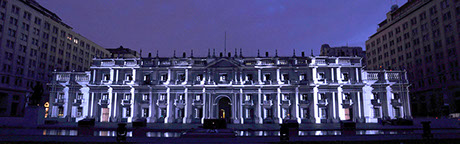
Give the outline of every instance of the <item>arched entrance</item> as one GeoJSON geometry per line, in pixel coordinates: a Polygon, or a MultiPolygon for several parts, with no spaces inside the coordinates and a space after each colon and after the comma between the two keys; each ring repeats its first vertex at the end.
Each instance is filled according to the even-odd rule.
{"type": "Polygon", "coordinates": [[[231,102],[229,98],[227,97],[221,97],[218,102],[218,111],[219,113],[218,118],[221,119],[225,119],[227,123],[231,123],[232,112],[231,111],[231,102]]]}

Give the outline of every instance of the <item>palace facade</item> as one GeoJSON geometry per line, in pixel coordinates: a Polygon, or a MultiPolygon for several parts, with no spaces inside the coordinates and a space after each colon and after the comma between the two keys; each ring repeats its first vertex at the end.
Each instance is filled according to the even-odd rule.
{"type": "Polygon", "coordinates": [[[371,123],[376,122],[380,119],[388,119],[401,118],[411,119],[408,85],[405,71],[364,71],[362,67],[361,58],[357,57],[294,56],[290,57],[241,57],[241,51],[239,56],[218,57],[214,56],[202,57],[172,57],[116,58],[96,58],[89,71],[81,72],[55,72],[53,82],[49,83],[51,89],[49,119],[56,119],[64,121],[73,122],[86,118],[94,118],[100,122],[130,122],[143,117],[150,123],[202,123],[204,119],[217,118],[225,119],[230,123],[246,124],[251,123],[281,123],[285,120],[295,120],[301,123],[335,123],[344,120],[371,123]]]}

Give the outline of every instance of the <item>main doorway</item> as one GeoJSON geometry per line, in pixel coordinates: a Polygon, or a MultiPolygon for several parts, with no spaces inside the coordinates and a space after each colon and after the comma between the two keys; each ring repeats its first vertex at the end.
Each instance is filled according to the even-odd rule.
{"type": "Polygon", "coordinates": [[[231,112],[232,114],[231,109],[231,102],[229,98],[227,97],[224,97],[220,98],[220,99],[218,103],[218,109],[219,113],[218,118],[221,119],[225,119],[227,123],[231,123],[231,116],[232,118],[231,112]]]}

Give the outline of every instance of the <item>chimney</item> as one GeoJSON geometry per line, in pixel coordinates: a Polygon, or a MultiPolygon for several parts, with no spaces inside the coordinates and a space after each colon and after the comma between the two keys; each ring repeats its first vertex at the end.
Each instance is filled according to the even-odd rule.
{"type": "Polygon", "coordinates": [[[187,53],[183,52],[183,58],[186,58],[186,54],[187,53]]]}
{"type": "Polygon", "coordinates": [[[148,58],[151,58],[151,53],[149,53],[148,56],[148,58]]]}
{"type": "Polygon", "coordinates": [[[231,57],[231,52],[228,52],[228,57],[231,57]]]}
{"type": "Polygon", "coordinates": [[[301,53],[302,57],[305,57],[305,52],[303,50],[301,53]]]}
{"type": "Polygon", "coordinates": [[[269,56],[269,52],[266,52],[265,56],[266,55],[267,58],[269,56]]]}
{"type": "Polygon", "coordinates": [[[258,48],[257,53],[257,57],[260,57],[260,50],[258,48]]]}
{"type": "Polygon", "coordinates": [[[220,57],[223,57],[223,53],[221,51],[220,53],[220,57]]]}

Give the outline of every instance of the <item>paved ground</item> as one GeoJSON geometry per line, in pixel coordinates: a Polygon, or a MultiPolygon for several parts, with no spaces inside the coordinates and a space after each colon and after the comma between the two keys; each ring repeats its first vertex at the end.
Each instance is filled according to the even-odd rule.
{"type": "MultiPolygon", "coordinates": [[[[423,118],[414,119],[414,126],[403,126],[383,125],[375,123],[357,123],[357,129],[370,129],[374,130],[395,129],[422,129],[421,121],[431,121],[431,128],[436,129],[460,129],[460,120],[456,119],[445,119],[423,118]]],[[[158,130],[177,131],[188,130],[193,128],[195,129],[202,125],[200,124],[177,124],[149,123],[146,128],[153,130],[158,130]]],[[[236,130],[279,130],[280,128],[279,124],[228,124],[228,128],[236,130]]],[[[329,123],[327,124],[300,124],[299,129],[302,130],[339,130],[341,125],[337,123],[333,124],[329,123]]],[[[39,128],[45,128],[68,129],[73,129],[78,128],[77,123],[58,123],[60,124],[44,125],[39,126],[39,128]]],[[[117,127],[117,123],[96,123],[95,128],[100,129],[114,129],[117,127]]],[[[131,124],[128,124],[127,127],[132,128],[131,124]]]]}

